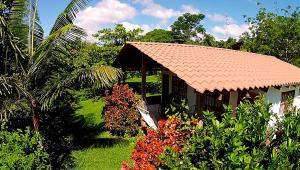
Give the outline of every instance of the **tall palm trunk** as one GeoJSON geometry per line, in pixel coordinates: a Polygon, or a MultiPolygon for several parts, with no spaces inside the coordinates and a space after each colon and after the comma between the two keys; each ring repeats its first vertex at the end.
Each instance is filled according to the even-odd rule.
{"type": "Polygon", "coordinates": [[[35,132],[38,132],[39,130],[40,120],[40,116],[38,112],[36,100],[34,97],[30,97],[30,101],[32,113],[32,118],[33,128],[35,132]]]}

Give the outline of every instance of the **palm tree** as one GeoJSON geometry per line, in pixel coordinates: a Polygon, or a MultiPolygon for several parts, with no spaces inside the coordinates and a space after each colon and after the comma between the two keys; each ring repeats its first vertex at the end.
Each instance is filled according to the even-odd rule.
{"type": "Polygon", "coordinates": [[[121,76],[121,71],[110,66],[98,65],[82,68],[75,68],[68,64],[67,60],[72,59],[68,50],[65,49],[65,45],[74,43],[85,36],[84,31],[72,23],[80,9],[84,8],[87,4],[87,0],[72,0],[64,10],[57,18],[54,25],[51,30],[49,35],[46,39],[41,39],[43,32],[42,28],[39,24],[39,19],[37,13],[37,6],[38,0],[32,0],[30,4],[30,18],[28,26],[28,41],[23,43],[27,45],[27,55],[21,54],[26,57],[26,62],[21,62],[19,63],[21,70],[12,74],[1,74],[0,79],[0,96],[11,99],[26,98],[31,108],[33,126],[35,131],[38,131],[39,125],[39,118],[40,112],[52,109],[56,100],[71,89],[73,85],[83,84],[88,85],[98,84],[102,87],[109,86],[121,76]]]}

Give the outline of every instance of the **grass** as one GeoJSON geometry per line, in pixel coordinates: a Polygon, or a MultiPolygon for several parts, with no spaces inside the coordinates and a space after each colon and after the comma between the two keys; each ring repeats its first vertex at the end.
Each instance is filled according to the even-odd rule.
{"type": "Polygon", "coordinates": [[[82,150],[75,151],[74,150],[73,155],[75,158],[76,168],[74,169],[95,170],[99,169],[104,170],[120,170],[121,164],[123,160],[130,162],[130,156],[134,146],[134,143],[128,143],[124,142],[108,147],[92,147],[82,150]]]}
{"type": "MultiPolygon", "coordinates": [[[[104,170],[120,170],[121,162],[125,160],[130,162],[130,156],[135,144],[135,138],[119,138],[112,136],[107,132],[103,130],[103,121],[101,115],[102,110],[105,105],[104,101],[102,98],[98,100],[92,99],[83,100],[79,103],[75,114],[79,117],[83,118],[85,123],[84,127],[87,128],[92,127],[90,128],[97,133],[89,136],[91,138],[77,139],[78,140],[83,140],[78,142],[81,144],[73,150],[72,154],[75,159],[75,169],[82,170],[95,170],[99,169],[104,170]],[[97,129],[92,129],[96,127],[97,129]]],[[[86,133],[90,133],[88,129],[86,133]]]]}
{"type": "MultiPolygon", "coordinates": [[[[159,77],[156,75],[149,75],[151,76],[147,76],[146,80],[148,83],[153,82],[154,83],[159,82],[159,77]]],[[[127,79],[126,82],[142,82],[142,78],[140,77],[134,77],[127,79]]]]}
{"type": "Polygon", "coordinates": [[[75,113],[77,116],[81,115],[82,116],[86,119],[89,124],[100,124],[102,121],[101,114],[103,109],[105,105],[105,103],[103,99],[102,98],[100,99],[89,99],[82,101],[80,101],[77,108],[75,113]]]}

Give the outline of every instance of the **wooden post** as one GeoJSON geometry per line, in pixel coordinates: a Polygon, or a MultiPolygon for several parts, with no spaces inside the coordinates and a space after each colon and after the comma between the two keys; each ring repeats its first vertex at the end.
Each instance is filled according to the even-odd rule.
{"type": "Polygon", "coordinates": [[[147,65],[145,56],[142,56],[142,66],[141,70],[142,74],[142,87],[141,92],[143,100],[146,100],[146,76],[147,68],[146,64],[147,65]]]}

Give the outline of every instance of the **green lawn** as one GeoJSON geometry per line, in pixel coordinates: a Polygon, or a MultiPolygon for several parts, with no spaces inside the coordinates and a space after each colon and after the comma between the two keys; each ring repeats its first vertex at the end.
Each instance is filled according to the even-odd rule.
{"type": "Polygon", "coordinates": [[[105,103],[103,99],[102,98],[100,99],[89,99],[82,101],[79,102],[77,109],[75,113],[77,116],[82,115],[86,119],[89,124],[100,124],[102,121],[101,114],[102,110],[105,105],[105,103]]]}
{"type": "Polygon", "coordinates": [[[131,152],[132,152],[134,145],[134,143],[121,142],[120,144],[115,144],[112,146],[96,147],[92,147],[82,150],[73,151],[73,153],[72,153],[75,158],[76,168],[74,169],[93,170],[120,170],[122,160],[130,161],[131,152]]]}
{"type": "MultiPolygon", "coordinates": [[[[146,80],[150,83],[151,82],[155,83],[159,81],[159,77],[156,75],[149,75],[151,76],[147,76],[146,80]]],[[[126,82],[142,82],[142,81],[141,77],[134,77],[127,79],[126,82]]]]}
{"type": "MultiPolygon", "coordinates": [[[[100,130],[97,135],[93,136],[85,143],[89,143],[83,146],[79,146],[78,149],[74,150],[71,154],[74,156],[76,165],[75,169],[92,170],[119,170],[122,160],[130,161],[130,157],[135,143],[135,139],[133,138],[126,139],[122,138],[117,138],[112,136],[107,132],[100,130]]],[[[102,129],[103,121],[100,114],[105,104],[102,98],[101,100],[90,99],[80,102],[76,111],[76,115],[79,116],[84,117],[86,125],[84,126],[93,126],[98,125],[102,129]]]]}

